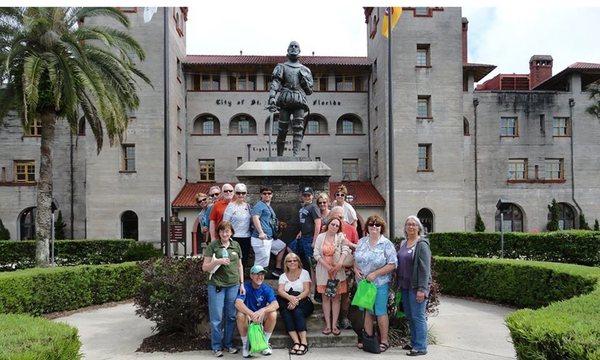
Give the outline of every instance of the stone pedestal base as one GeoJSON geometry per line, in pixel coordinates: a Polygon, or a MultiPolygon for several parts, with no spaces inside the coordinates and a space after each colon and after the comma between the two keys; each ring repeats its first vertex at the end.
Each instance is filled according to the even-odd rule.
{"type": "Polygon", "coordinates": [[[285,161],[264,161],[246,162],[236,169],[235,174],[239,181],[247,185],[249,196],[248,201],[253,204],[260,199],[259,189],[265,184],[273,188],[272,206],[279,220],[284,222],[288,225],[281,235],[281,239],[287,242],[294,239],[299,230],[299,216],[298,211],[301,205],[301,192],[304,187],[309,186],[315,191],[315,196],[321,192],[329,193],[329,178],[331,174],[331,169],[321,161],[299,161],[295,160],[285,161]]]}

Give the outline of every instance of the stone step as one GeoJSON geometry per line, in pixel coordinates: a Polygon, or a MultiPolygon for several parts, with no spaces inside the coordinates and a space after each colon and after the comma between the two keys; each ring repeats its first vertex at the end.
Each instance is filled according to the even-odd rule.
{"type": "MultiPolygon", "coordinates": [[[[319,348],[342,347],[354,347],[357,341],[357,337],[353,330],[343,330],[339,336],[329,335],[325,335],[321,333],[321,327],[317,330],[308,330],[307,337],[309,348],[319,348]]],[[[273,349],[286,349],[290,347],[292,343],[291,339],[287,333],[282,333],[276,330],[269,341],[273,349]]],[[[234,343],[241,348],[241,340],[238,335],[234,340],[234,343]]]]}

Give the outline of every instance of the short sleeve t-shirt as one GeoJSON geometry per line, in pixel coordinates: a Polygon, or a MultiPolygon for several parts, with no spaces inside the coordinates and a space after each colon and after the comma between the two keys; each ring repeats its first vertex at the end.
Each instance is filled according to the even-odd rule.
{"type": "MultiPolygon", "coordinates": [[[[259,216],[259,220],[263,231],[269,239],[273,238],[273,229],[275,220],[275,214],[272,208],[268,205],[262,201],[258,201],[254,206],[251,211],[251,216],[259,216]]],[[[258,229],[254,228],[251,235],[253,237],[258,238],[259,234],[258,229]]]]}
{"type": "MultiPolygon", "coordinates": [[[[208,284],[225,287],[238,284],[240,280],[239,267],[239,261],[242,255],[240,246],[236,241],[230,240],[229,245],[226,249],[230,261],[230,265],[221,265],[208,281],[208,284]]],[[[217,259],[223,258],[223,251],[225,248],[219,240],[209,243],[205,251],[205,257],[212,258],[213,256],[217,259]]]]}
{"type": "Polygon", "coordinates": [[[311,204],[304,205],[300,208],[299,213],[299,218],[301,229],[302,236],[311,236],[314,234],[315,222],[316,219],[320,218],[320,213],[317,206],[313,203],[309,203],[311,204]]]}
{"type": "Polygon", "coordinates": [[[344,202],[343,206],[344,212],[344,221],[350,224],[359,219],[358,218],[355,210],[349,203],[345,202],[344,202]]]}
{"type": "Polygon", "coordinates": [[[230,202],[226,208],[223,216],[223,220],[230,221],[232,224],[234,231],[234,237],[239,238],[245,238],[250,237],[250,223],[251,219],[250,210],[250,205],[246,203],[238,204],[234,202],[230,202]]]}
{"type": "Polygon", "coordinates": [[[310,276],[307,270],[302,269],[301,273],[298,279],[294,281],[290,281],[284,272],[279,278],[279,284],[284,284],[284,291],[287,292],[291,289],[294,291],[301,293],[303,291],[305,282],[311,282],[310,276]]]}
{"type": "Polygon", "coordinates": [[[228,200],[221,199],[214,203],[214,204],[210,213],[210,220],[215,222],[215,229],[223,219],[224,212],[230,201],[228,200]]]}
{"type": "Polygon", "coordinates": [[[271,287],[264,283],[261,284],[257,290],[252,285],[251,280],[249,280],[243,283],[246,291],[246,295],[239,294],[236,299],[242,300],[247,307],[252,311],[257,311],[260,309],[265,307],[272,302],[276,300],[274,291],[271,287]]]}

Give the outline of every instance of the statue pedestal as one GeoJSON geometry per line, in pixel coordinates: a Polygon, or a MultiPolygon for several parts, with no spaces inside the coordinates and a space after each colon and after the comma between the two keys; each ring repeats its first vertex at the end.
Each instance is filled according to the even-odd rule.
{"type": "Polygon", "coordinates": [[[298,211],[301,205],[301,192],[304,187],[312,187],[316,195],[321,192],[329,193],[329,178],[331,174],[331,169],[321,161],[301,161],[297,158],[290,158],[278,157],[279,161],[264,161],[246,162],[235,170],[235,177],[247,186],[249,195],[248,201],[253,204],[260,199],[260,186],[267,185],[273,188],[273,196],[271,204],[279,220],[289,224],[281,237],[286,243],[294,239],[299,230],[299,216],[298,211]]]}

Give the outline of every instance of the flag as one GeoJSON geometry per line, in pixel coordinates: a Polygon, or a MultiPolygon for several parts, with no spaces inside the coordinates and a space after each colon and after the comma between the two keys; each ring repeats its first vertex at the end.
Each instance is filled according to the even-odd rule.
{"type": "Polygon", "coordinates": [[[402,8],[400,7],[388,7],[385,11],[382,23],[382,35],[387,38],[388,36],[388,19],[390,8],[391,10],[391,30],[393,30],[399,20],[400,17],[402,12],[402,8]]]}

